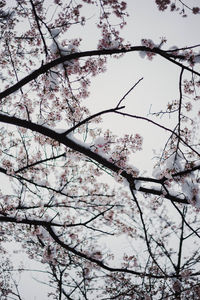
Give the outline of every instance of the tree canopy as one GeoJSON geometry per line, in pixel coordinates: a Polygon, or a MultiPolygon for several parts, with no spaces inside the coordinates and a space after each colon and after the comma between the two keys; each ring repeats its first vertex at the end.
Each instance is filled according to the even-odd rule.
{"type": "MultiPolygon", "coordinates": [[[[48,281],[48,299],[200,299],[200,258],[199,253],[200,221],[198,217],[200,206],[199,172],[200,168],[199,110],[200,88],[200,44],[191,45],[185,44],[177,46],[169,45],[166,36],[155,42],[150,36],[142,38],[137,44],[127,40],[124,33],[132,31],[129,21],[130,8],[137,4],[130,0],[49,0],[0,1],[0,17],[1,71],[0,113],[1,195],[0,204],[1,260],[0,291],[1,299],[23,299],[23,280],[19,280],[19,274],[27,273],[26,265],[15,266],[8,245],[20,245],[22,253],[31,260],[39,263],[48,281]],[[101,80],[108,70],[111,62],[120,70],[120,61],[128,57],[131,67],[133,56],[147,64],[166,62],[172,72],[178,73],[174,98],[168,97],[168,90],[174,90],[168,82],[160,100],[159,110],[152,112],[154,96],[149,99],[148,112],[141,106],[141,115],[128,108],[127,99],[142,88],[143,78],[137,65],[132,66],[138,79],[124,92],[123,79],[116,87],[122,91],[114,105],[108,105],[111,91],[107,99],[100,100],[106,82],[98,89],[95,79],[101,80]],[[147,136],[160,146],[153,152],[143,146],[147,136]],[[152,158],[145,170],[140,164],[149,151],[152,158]],[[111,130],[113,124],[124,129],[125,134],[117,134],[111,130]],[[97,93],[90,104],[91,88],[97,93]],[[146,133],[136,129],[144,124],[146,133]],[[104,106],[103,110],[97,110],[99,101],[104,106]],[[128,245],[123,246],[125,236],[128,245]],[[114,239],[119,242],[115,248],[114,239]],[[109,122],[104,121],[109,115],[109,122]]],[[[163,14],[176,14],[180,19],[199,18],[200,7],[178,0],[152,0],[155,9],[163,14]]],[[[144,94],[148,98],[149,91],[145,89],[144,94]]],[[[143,105],[138,101],[135,106],[143,105]]]]}

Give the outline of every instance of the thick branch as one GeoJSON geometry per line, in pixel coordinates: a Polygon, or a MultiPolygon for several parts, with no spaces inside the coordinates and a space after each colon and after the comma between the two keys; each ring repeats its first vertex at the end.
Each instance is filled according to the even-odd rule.
{"type": "MultiPolygon", "coordinates": [[[[46,228],[50,235],[56,243],[57,243],[63,248],[70,252],[91,262],[108,271],[113,272],[122,272],[131,274],[144,277],[157,278],[166,278],[166,275],[157,275],[139,272],[133,270],[121,268],[113,268],[106,265],[100,260],[98,260],[84,253],[79,251],[74,248],[69,246],[58,238],[58,237],[54,231],[51,227],[51,226],[46,227],[46,228]]],[[[175,276],[171,275],[170,278],[175,276]]]]}
{"type": "Polygon", "coordinates": [[[96,50],[74,53],[60,57],[50,62],[43,65],[39,68],[31,73],[9,88],[4,91],[0,93],[0,99],[1,99],[15,92],[22,87],[28,83],[35,79],[40,75],[45,73],[52,68],[67,61],[69,61],[85,57],[101,56],[108,55],[119,54],[131,52],[136,52],[141,51],[154,53],[159,55],[182,68],[183,68],[196,75],[200,76],[200,73],[188,67],[183,65],[180,63],[176,61],[176,59],[185,60],[186,60],[185,56],[183,55],[175,55],[166,51],[164,51],[158,48],[154,48],[152,49],[148,47],[142,46],[136,46],[125,49],[127,48],[117,49],[108,49],[96,50]]]}
{"type": "Polygon", "coordinates": [[[0,216],[0,222],[9,222],[23,224],[39,226],[50,226],[50,225],[58,227],[63,227],[63,224],[56,223],[49,221],[34,220],[26,219],[21,219],[16,217],[4,216],[0,216]]]}
{"type": "MultiPolygon", "coordinates": [[[[126,179],[132,186],[134,189],[134,182],[137,178],[128,173],[102,156],[97,153],[91,151],[91,149],[83,146],[83,145],[77,143],[66,136],[62,134],[56,132],[49,128],[24,120],[15,117],[11,117],[4,114],[0,114],[0,122],[7,123],[26,128],[44,135],[55,140],[64,145],[88,157],[107,168],[116,173],[120,173],[120,175],[126,179]]],[[[162,191],[151,188],[140,187],[138,190],[142,192],[160,196],[162,195],[162,191]]],[[[180,203],[188,204],[189,200],[181,198],[168,194],[164,196],[167,199],[180,203]]],[[[155,183],[162,184],[164,180],[158,180],[154,179],[153,182],[155,183]]],[[[149,181],[152,182],[151,178],[149,181]]],[[[144,180],[147,181],[149,180],[144,180]]]]}

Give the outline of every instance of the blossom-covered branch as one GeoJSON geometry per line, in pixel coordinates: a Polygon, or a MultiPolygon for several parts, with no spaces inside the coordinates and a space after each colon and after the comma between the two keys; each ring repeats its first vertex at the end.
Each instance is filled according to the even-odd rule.
{"type": "Polygon", "coordinates": [[[102,56],[106,56],[110,55],[127,53],[132,52],[147,52],[159,55],[173,63],[186,70],[196,75],[200,76],[200,73],[189,67],[177,61],[178,60],[185,61],[189,61],[185,55],[181,54],[176,55],[170,52],[165,51],[158,48],[153,48],[142,46],[131,46],[133,47],[118,49],[109,49],[95,50],[75,53],[69,54],[58,58],[50,62],[46,63],[47,64],[42,63],[41,67],[36,70],[32,71],[29,75],[20,80],[19,82],[8,88],[4,91],[0,93],[0,99],[6,97],[15,92],[28,83],[35,79],[40,75],[45,73],[54,67],[60,64],[70,61],[85,57],[102,56]]]}

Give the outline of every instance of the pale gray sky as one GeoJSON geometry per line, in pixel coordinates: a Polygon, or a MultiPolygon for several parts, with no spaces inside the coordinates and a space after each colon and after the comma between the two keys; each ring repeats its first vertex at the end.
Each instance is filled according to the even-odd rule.
{"type": "MultiPolygon", "coordinates": [[[[113,107],[117,104],[119,100],[139,78],[144,77],[143,81],[139,84],[131,94],[125,99],[126,111],[133,114],[137,114],[147,116],[150,108],[155,111],[165,108],[164,104],[179,96],[178,89],[179,69],[161,58],[156,58],[151,62],[147,58],[143,59],[136,53],[130,53],[119,59],[109,59],[106,73],[100,75],[92,80],[91,91],[90,97],[84,101],[90,108],[92,113],[109,108],[113,107]]],[[[166,37],[168,42],[165,47],[170,47],[175,45],[181,47],[197,44],[199,43],[199,36],[197,33],[199,29],[199,16],[190,15],[186,18],[180,17],[177,13],[163,12],[158,11],[153,0],[139,0],[141,1],[128,0],[128,11],[130,15],[126,29],[123,30],[124,37],[134,45],[140,45],[141,38],[151,38],[154,42],[159,43],[161,37],[166,37]]],[[[165,141],[166,136],[165,132],[155,128],[147,123],[146,124],[141,121],[136,122],[130,119],[126,119],[112,115],[107,115],[102,119],[104,120],[103,127],[111,129],[115,134],[132,133],[139,133],[144,136],[144,146],[145,156],[143,153],[133,156],[131,163],[141,167],[152,166],[152,149],[159,149],[165,141]]],[[[32,282],[30,275],[21,278],[21,288],[23,299],[36,300],[46,299],[42,291],[46,292],[46,287],[44,287],[32,282]]],[[[97,43],[96,36],[96,30],[94,30],[93,21],[94,17],[91,11],[91,17],[88,23],[87,31],[82,32],[84,38],[83,45],[84,50],[94,49],[97,43]]],[[[166,125],[170,125],[175,121],[164,118],[159,121],[166,125]]],[[[40,264],[29,263],[38,269],[40,264]]],[[[24,256],[18,255],[18,259],[24,260],[24,256]]],[[[192,1],[196,3],[199,1],[192,1]]],[[[37,274],[33,276],[37,277],[37,274]]]]}

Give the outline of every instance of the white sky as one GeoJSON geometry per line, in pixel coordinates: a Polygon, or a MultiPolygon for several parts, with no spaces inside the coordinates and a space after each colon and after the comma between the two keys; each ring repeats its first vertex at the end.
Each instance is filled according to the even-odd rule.
{"type": "MultiPolygon", "coordinates": [[[[136,114],[147,117],[149,112],[157,112],[161,110],[165,110],[166,104],[172,100],[179,98],[178,82],[179,80],[180,68],[168,62],[161,57],[157,57],[150,61],[146,58],[142,59],[138,53],[128,53],[123,58],[117,59],[109,59],[109,63],[107,68],[107,72],[97,77],[92,81],[90,97],[87,102],[89,102],[91,111],[95,112],[114,107],[122,96],[137,82],[139,78],[144,77],[143,81],[128,95],[123,103],[126,107],[125,111],[129,113],[136,114]]],[[[196,33],[199,27],[199,16],[192,15],[186,18],[179,17],[178,13],[162,12],[157,10],[154,1],[140,0],[142,1],[128,1],[129,13],[128,25],[123,31],[126,40],[130,41],[131,45],[140,45],[141,38],[149,38],[159,44],[161,37],[167,37],[167,43],[164,47],[167,49],[175,45],[179,47],[194,45],[199,43],[199,37],[196,33]]],[[[104,121],[103,128],[110,128],[115,134],[132,133],[140,133],[144,138],[144,147],[145,155],[139,153],[132,159],[131,163],[144,168],[151,170],[152,158],[152,149],[161,149],[166,140],[167,133],[151,124],[140,121],[109,114],[103,117],[104,121]]],[[[170,119],[166,116],[161,119],[155,117],[155,121],[172,128],[178,121],[170,119]]]]}
{"type": "MultiPolygon", "coordinates": [[[[127,97],[123,103],[126,107],[127,112],[140,115],[147,116],[152,105],[151,111],[158,111],[165,108],[164,104],[179,96],[178,89],[179,69],[161,58],[154,58],[152,62],[146,59],[141,59],[138,53],[130,53],[119,59],[109,59],[106,73],[100,75],[92,80],[91,91],[90,98],[84,101],[89,105],[92,113],[109,108],[115,107],[121,97],[137,82],[139,78],[144,77],[143,81],[127,97]]],[[[179,47],[193,45],[199,43],[199,36],[197,33],[199,29],[199,15],[185,18],[180,17],[177,13],[163,12],[158,11],[153,0],[139,0],[141,1],[128,0],[128,8],[129,16],[127,28],[123,30],[124,37],[134,45],[140,45],[141,38],[151,38],[154,42],[159,43],[161,37],[166,37],[168,41],[166,48],[175,45],[179,47]]],[[[145,155],[137,155],[133,157],[131,163],[144,168],[151,167],[152,149],[159,149],[166,138],[166,134],[162,131],[142,121],[136,121],[115,116],[110,114],[103,117],[104,120],[103,127],[111,129],[115,134],[132,133],[139,133],[144,136],[144,145],[145,155]]],[[[21,280],[23,288],[23,293],[24,299],[35,300],[47,299],[43,294],[46,290],[45,286],[32,285],[32,279],[24,277],[21,280]]],[[[85,40],[82,44],[84,50],[95,49],[96,43],[96,33],[93,25],[93,17],[90,18],[86,33],[84,31],[85,40]]],[[[171,126],[173,121],[166,118],[165,125],[171,126]]],[[[163,119],[157,121],[163,122],[163,119]]],[[[200,1],[192,1],[196,3],[200,1]]]]}

